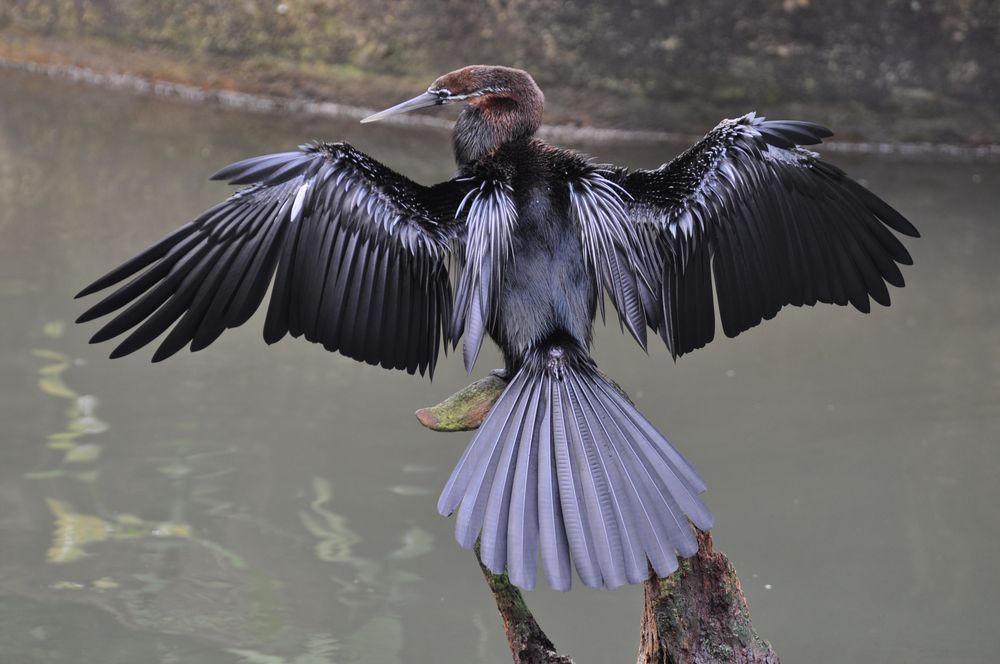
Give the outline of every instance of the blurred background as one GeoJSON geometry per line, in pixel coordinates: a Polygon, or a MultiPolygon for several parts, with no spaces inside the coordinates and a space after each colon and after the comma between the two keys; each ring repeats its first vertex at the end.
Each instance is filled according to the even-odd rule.
{"type": "MultiPolygon", "coordinates": [[[[345,140],[422,183],[442,180],[454,171],[446,128],[453,109],[407,124],[359,125],[360,107],[381,108],[419,92],[442,72],[477,61],[531,70],[546,93],[549,136],[608,162],[654,168],[727,116],[750,112],[818,121],[838,132],[825,154],[908,216],[923,234],[892,305],[867,315],[837,307],[793,309],[733,340],[721,339],[675,363],[658,344],[646,356],[614,326],[598,328],[594,357],[707,478],[717,544],[740,572],[757,629],[787,662],[989,662],[999,648],[1000,500],[1000,225],[998,3],[981,0],[822,3],[799,0],[632,2],[456,2],[9,0],[0,5],[0,618],[0,662],[292,664],[510,661],[499,618],[472,554],[454,544],[453,521],[436,515],[435,499],[470,435],[428,433],[412,418],[414,409],[438,402],[470,381],[456,356],[443,359],[433,382],[359,364],[297,340],[264,346],[261,314],[206,349],[153,366],[142,353],[112,362],[72,320],[88,306],[71,298],[81,287],[231,192],[205,178],[225,163],[318,139],[345,140]]],[[[632,661],[637,646],[643,589],[629,586],[612,592],[535,590],[526,600],[559,649],[583,662],[632,661]]],[[[477,374],[499,363],[485,348],[477,374]]]]}
{"type": "Polygon", "coordinates": [[[536,0],[465,2],[461,0],[163,0],[6,0],[0,8],[0,55],[134,72],[178,82],[375,106],[424,87],[439,74],[472,63],[499,63],[530,69],[546,94],[549,121],[610,127],[702,132],[719,117],[730,117],[754,108],[771,115],[824,117],[849,138],[984,143],[1000,141],[1000,70],[995,65],[1000,42],[1000,4],[990,0],[839,0],[634,0],[623,2],[536,0]]]}

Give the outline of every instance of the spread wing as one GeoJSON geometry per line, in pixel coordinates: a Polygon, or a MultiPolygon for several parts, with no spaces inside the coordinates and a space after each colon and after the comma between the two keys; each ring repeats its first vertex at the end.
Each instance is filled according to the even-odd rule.
{"type": "Polygon", "coordinates": [[[723,330],[731,338],[773,316],[785,305],[812,305],[819,302],[853,306],[868,313],[871,299],[886,306],[890,301],[886,283],[902,288],[904,281],[897,264],[911,264],[910,255],[892,231],[918,238],[918,231],[893,208],[815,153],[798,146],[817,144],[832,133],[817,124],[794,121],[768,121],[752,114],[723,122],[697,144],[655,171],[615,169],[609,176],[626,191],[629,216],[637,226],[653,293],[643,299],[647,318],[675,357],[706,345],[714,336],[713,276],[723,330]]]}
{"type": "Polygon", "coordinates": [[[414,183],[345,143],[302,145],[299,151],[256,157],[227,166],[212,178],[248,186],[85,288],[78,298],[130,279],[80,316],[79,323],[117,312],[91,339],[94,344],[131,331],[112,353],[113,358],[136,351],[170,329],[152,357],[157,362],[188,346],[197,351],[212,343],[224,330],[243,324],[258,309],[273,279],[274,284],[264,330],[265,341],[272,344],[289,332],[358,360],[415,373],[433,369],[442,341],[448,343],[452,296],[446,265],[448,251],[463,229],[455,213],[472,183],[458,179],[427,187],[414,183]]]}

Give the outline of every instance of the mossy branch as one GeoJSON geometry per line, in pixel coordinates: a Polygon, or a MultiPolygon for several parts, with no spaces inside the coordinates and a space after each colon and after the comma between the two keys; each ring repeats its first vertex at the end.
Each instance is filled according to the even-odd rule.
{"type": "Polygon", "coordinates": [[[502,372],[494,371],[486,377],[474,382],[437,405],[420,409],[415,414],[422,425],[432,430],[446,432],[474,430],[478,428],[507,385],[507,380],[502,372]]]}

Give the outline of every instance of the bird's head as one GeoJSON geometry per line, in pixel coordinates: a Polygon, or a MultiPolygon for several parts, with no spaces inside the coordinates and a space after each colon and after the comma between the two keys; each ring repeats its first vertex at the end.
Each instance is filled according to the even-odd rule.
{"type": "Polygon", "coordinates": [[[544,96],[529,74],[522,70],[502,66],[472,65],[448,73],[436,79],[423,94],[362,119],[363,124],[414,110],[459,102],[480,110],[509,111],[517,110],[540,123],[544,96]]]}

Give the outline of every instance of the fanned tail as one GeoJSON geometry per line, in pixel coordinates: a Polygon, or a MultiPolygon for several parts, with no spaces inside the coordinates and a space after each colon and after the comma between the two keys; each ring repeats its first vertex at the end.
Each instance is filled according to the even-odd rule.
{"type": "Polygon", "coordinates": [[[677,557],[689,557],[697,551],[697,541],[687,519],[703,531],[712,527],[712,516],[699,497],[706,485],[692,467],[600,372],[585,351],[570,344],[558,344],[535,353],[515,375],[464,452],[441,495],[437,509],[446,516],[458,511],[455,536],[461,545],[470,549],[481,534],[480,552],[483,563],[496,574],[506,569],[513,584],[528,589],[535,587],[538,549],[549,584],[561,591],[571,587],[571,559],[585,586],[613,588],[627,583],[641,583],[648,575],[647,558],[659,576],[667,576],[678,567],[677,557]]]}

